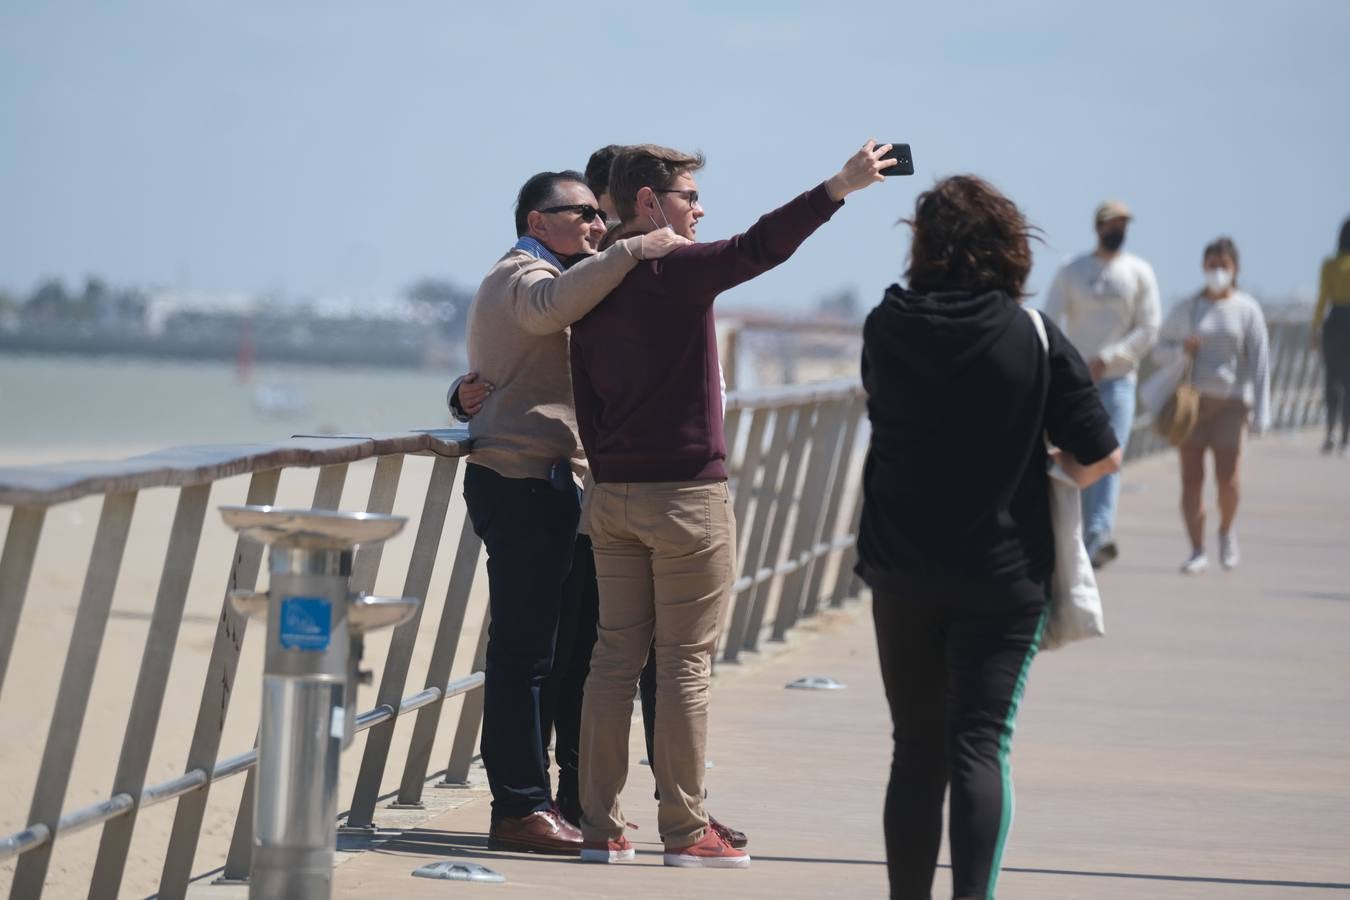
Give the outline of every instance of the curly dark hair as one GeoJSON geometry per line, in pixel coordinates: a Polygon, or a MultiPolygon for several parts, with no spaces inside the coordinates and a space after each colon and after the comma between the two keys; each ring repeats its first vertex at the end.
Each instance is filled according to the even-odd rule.
{"type": "Polygon", "coordinates": [[[1017,206],[985,180],[971,174],[944,178],[917,198],[913,219],[902,220],[914,230],[907,277],[911,290],[918,292],[953,291],[980,293],[999,289],[1017,300],[1025,296],[1023,289],[1032,265],[1030,239],[1037,238],[1037,229],[1029,224],[1017,206]]]}
{"type": "Polygon", "coordinates": [[[1350,254],[1350,217],[1347,217],[1342,225],[1339,237],[1338,246],[1338,254],[1350,254]]]}

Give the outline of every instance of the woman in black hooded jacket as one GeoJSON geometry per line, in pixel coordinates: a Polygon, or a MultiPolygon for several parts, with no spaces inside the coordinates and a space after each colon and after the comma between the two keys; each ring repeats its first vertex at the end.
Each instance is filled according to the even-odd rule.
{"type": "Polygon", "coordinates": [[[1084,362],[1055,324],[1046,319],[1048,353],[1020,302],[1031,265],[1028,224],[1016,206],[989,184],[971,175],[944,179],[917,199],[907,289],[893,285],[864,325],[863,378],[872,433],[864,477],[864,507],[859,539],[859,573],[871,587],[882,674],[893,720],[895,747],[885,807],[887,856],[892,898],[929,898],[940,842],[944,790],[951,788],[950,833],[954,896],[991,898],[1012,816],[1012,790],[1008,757],[1017,709],[1045,621],[1053,552],[1047,478],[1047,434],[1064,468],[1082,487],[1119,468],[1122,452],[1084,362]]]}

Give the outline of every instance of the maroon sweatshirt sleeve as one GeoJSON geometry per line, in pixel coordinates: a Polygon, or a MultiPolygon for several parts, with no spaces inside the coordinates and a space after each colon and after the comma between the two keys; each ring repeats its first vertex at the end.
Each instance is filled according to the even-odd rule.
{"type": "Polygon", "coordinates": [[[764,215],[746,231],[729,239],[710,243],[697,243],[677,250],[652,265],[665,292],[710,304],[718,294],[753,278],[786,261],[805,240],[843,205],[843,201],[831,201],[823,183],[779,208],[764,215]]]}

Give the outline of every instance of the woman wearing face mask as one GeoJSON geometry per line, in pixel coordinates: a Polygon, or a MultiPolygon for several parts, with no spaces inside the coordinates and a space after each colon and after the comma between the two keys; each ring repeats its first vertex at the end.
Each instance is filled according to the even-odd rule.
{"type": "Polygon", "coordinates": [[[1236,288],[1239,256],[1234,241],[1225,237],[1208,244],[1203,253],[1205,288],[1198,294],[1174,307],[1164,324],[1158,350],[1164,355],[1184,353],[1192,359],[1191,379],[1201,396],[1199,421],[1189,438],[1179,449],[1182,487],[1181,508],[1192,551],[1180,570],[1186,574],[1199,574],[1209,567],[1204,542],[1205,514],[1203,498],[1205,454],[1212,450],[1218,487],[1220,522],[1218,531],[1220,562],[1226,570],[1238,566],[1240,554],[1233,526],[1239,500],[1239,462],[1244,429],[1260,435],[1269,425],[1268,328],[1257,300],[1236,288]]]}
{"type": "Polygon", "coordinates": [[[1341,228],[1337,254],[1324,262],[1321,273],[1319,295],[1312,326],[1312,348],[1322,350],[1325,367],[1327,419],[1326,437],[1322,449],[1323,453],[1330,453],[1336,447],[1334,439],[1338,423],[1340,427],[1339,450],[1342,456],[1350,455],[1350,218],[1346,218],[1341,228]]]}

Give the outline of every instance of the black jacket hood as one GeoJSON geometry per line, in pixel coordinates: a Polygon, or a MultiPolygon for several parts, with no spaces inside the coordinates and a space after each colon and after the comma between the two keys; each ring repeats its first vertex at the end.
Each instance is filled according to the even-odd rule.
{"type": "Polygon", "coordinates": [[[868,315],[864,328],[867,346],[874,348],[885,348],[891,358],[888,366],[905,371],[923,381],[944,381],[957,374],[986,351],[1022,313],[1020,304],[1000,290],[976,295],[968,292],[917,293],[893,284],[886,292],[881,303],[868,315]]]}

